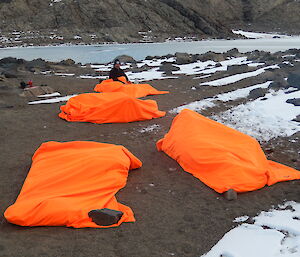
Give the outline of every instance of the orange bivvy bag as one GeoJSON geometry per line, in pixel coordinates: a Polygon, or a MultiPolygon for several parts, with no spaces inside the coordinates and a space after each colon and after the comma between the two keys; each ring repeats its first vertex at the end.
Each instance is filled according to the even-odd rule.
{"type": "Polygon", "coordinates": [[[122,123],[146,120],[148,120],[165,116],[166,113],[158,110],[157,102],[153,100],[141,100],[127,95],[123,93],[105,93],[101,94],[97,93],[86,93],[88,94],[83,94],[70,98],[66,105],[61,106],[61,112],[58,116],[68,121],[79,122],[88,122],[101,124],[102,123],[122,123]]]}
{"type": "Polygon", "coordinates": [[[271,185],[278,182],[291,180],[300,179],[300,172],[296,170],[275,162],[267,160],[265,155],[258,142],[253,138],[240,132],[205,117],[195,112],[185,109],[174,119],[170,130],[165,137],[157,142],[157,147],[159,151],[163,151],[168,155],[178,162],[185,171],[190,173],[207,185],[219,193],[223,193],[233,188],[236,192],[243,192],[257,190],[267,185],[271,185]]]}
{"type": "Polygon", "coordinates": [[[117,202],[115,195],[118,191],[126,185],[127,178],[129,170],[138,168],[142,166],[141,161],[137,158],[124,147],[110,144],[91,142],[74,141],[65,143],[53,142],[43,143],[35,153],[32,159],[32,166],[25,181],[22,189],[15,203],[6,210],[4,216],[11,223],[23,226],[64,226],[77,228],[90,227],[94,228],[119,226],[122,222],[134,222],[135,220],[132,210],[128,207],[117,202]],[[97,225],[89,216],[89,212],[95,210],[103,209],[104,208],[124,213],[117,223],[106,226],[97,225]]]}
{"type": "Polygon", "coordinates": [[[126,79],[123,77],[118,78],[125,83],[114,81],[111,79],[105,80],[95,86],[94,91],[103,93],[114,92],[121,92],[126,94],[130,96],[138,98],[143,97],[150,95],[168,94],[170,92],[168,91],[159,91],[148,84],[140,84],[126,83],[126,79]]]}

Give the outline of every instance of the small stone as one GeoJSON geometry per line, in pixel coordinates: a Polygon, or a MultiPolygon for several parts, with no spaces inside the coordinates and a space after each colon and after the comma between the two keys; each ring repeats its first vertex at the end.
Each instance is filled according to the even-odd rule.
{"type": "Polygon", "coordinates": [[[14,108],[14,106],[12,105],[8,105],[0,103],[0,108],[7,109],[14,108]]]}
{"type": "Polygon", "coordinates": [[[271,148],[266,148],[264,152],[268,154],[272,153],[275,151],[271,148]]]}
{"type": "Polygon", "coordinates": [[[228,191],[224,193],[225,200],[226,198],[228,201],[237,200],[237,192],[235,190],[231,189],[228,190],[228,191]]]}
{"type": "Polygon", "coordinates": [[[117,224],[123,215],[123,212],[118,211],[105,208],[103,209],[99,209],[93,210],[88,213],[88,215],[92,220],[95,223],[100,226],[109,226],[115,224],[117,224]]]}
{"type": "Polygon", "coordinates": [[[141,190],[142,195],[143,194],[147,194],[149,192],[144,188],[142,189],[141,190]]]}

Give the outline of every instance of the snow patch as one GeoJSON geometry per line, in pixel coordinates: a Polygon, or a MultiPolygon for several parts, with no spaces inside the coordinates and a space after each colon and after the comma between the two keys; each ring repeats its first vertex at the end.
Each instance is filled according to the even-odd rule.
{"type": "Polygon", "coordinates": [[[107,79],[107,76],[103,76],[93,75],[81,75],[77,78],[86,79],[104,79],[102,80],[107,79]]]}
{"type": "Polygon", "coordinates": [[[205,110],[205,109],[214,107],[216,105],[213,98],[207,98],[202,100],[193,102],[189,104],[178,107],[175,108],[169,111],[171,113],[178,113],[185,109],[189,109],[194,111],[198,111],[205,110]]]}
{"type": "Polygon", "coordinates": [[[249,219],[249,216],[245,215],[245,216],[238,217],[233,220],[233,222],[237,223],[244,222],[249,219]]]}
{"type": "Polygon", "coordinates": [[[296,54],[289,54],[291,55],[286,55],[282,56],[282,58],[295,57],[296,57],[296,54]]]}
{"type": "Polygon", "coordinates": [[[232,58],[218,63],[222,66],[218,67],[214,67],[217,63],[211,60],[203,62],[199,61],[193,63],[180,65],[175,65],[175,66],[180,68],[180,70],[172,72],[174,74],[197,75],[200,74],[213,74],[219,71],[225,71],[227,70],[229,66],[237,65],[248,64],[248,65],[252,63],[251,61],[247,61],[247,57],[245,56],[243,57],[232,58]]]}
{"type": "Polygon", "coordinates": [[[264,39],[281,38],[291,38],[291,36],[283,35],[272,33],[266,33],[252,32],[248,32],[240,30],[232,30],[233,33],[236,34],[244,36],[247,38],[252,39],[264,39]]]}
{"type": "Polygon", "coordinates": [[[255,221],[253,225],[245,223],[231,230],[206,254],[201,257],[255,257],[296,257],[300,256],[300,221],[294,217],[300,217],[300,204],[293,201],[291,201],[279,206],[279,210],[271,210],[267,212],[261,212],[258,216],[254,218],[255,221]],[[285,209],[290,206],[293,209],[285,209]],[[271,229],[265,229],[265,227],[269,227],[271,229]]]}
{"type": "Polygon", "coordinates": [[[151,67],[157,67],[159,66],[164,62],[172,63],[176,61],[177,60],[173,57],[169,58],[156,59],[148,60],[144,60],[139,63],[137,63],[137,67],[139,68],[145,65],[147,65],[151,67]]]}
{"type": "Polygon", "coordinates": [[[211,75],[204,75],[199,77],[195,77],[192,79],[201,79],[211,77],[211,75]]]}
{"type": "Polygon", "coordinates": [[[198,101],[193,102],[189,104],[178,107],[170,111],[172,113],[178,113],[184,109],[189,109],[195,111],[199,111],[212,107],[216,106],[218,100],[219,101],[224,102],[237,100],[248,96],[251,90],[259,88],[267,88],[272,82],[273,81],[269,81],[264,83],[255,85],[248,87],[231,91],[227,93],[219,94],[214,97],[210,98],[208,98],[198,101]]]}
{"type": "Polygon", "coordinates": [[[55,93],[40,95],[37,97],[41,98],[46,98],[59,96],[62,95],[58,92],[55,92],[55,93]]]}
{"type": "Polygon", "coordinates": [[[238,82],[244,79],[257,76],[265,72],[266,72],[267,69],[277,69],[281,68],[277,65],[271,65],[273,66],[269,66],[250,72],[242,73],[234,75],[219,79],[207,82],[202,83],[199,85],[208,86],[223,86],[238,82]]]}
{"type": "Polygon", "coordinates": [[[160,129],[160,125],[156,124],[149,126],[144,128],[138,131],[141,133],[151,132],[156,130],[160,129]]]}
{"type": "Polygon", "coordinates": [[[55,76],[69,77],[75,76],[75,74],[73,73],[54,73],[55,76]]]}
{"type": "Polygon", "coordinates": [[[293,92],[286,94],[290,89],[268,93],[264,98],[260,98],[248,103],[239,105],[231,109],[211,117],[219,122],[223,123],[253,137],[260,141],[268,141],[279,136],[285,137],[290,136],[299,131],[300,131],[300,125],[296,122],[292,121],[296,116],[300,114],[300,107],[285,102],[289,99],[296,98],[300,98],[300,91],[293,92]]]}
{"type": "Polygon", "coordinates": [[[145,81],[154,80],[169,79],[173,78],[177,78],[179,77],[171,76],[165,76],[163,72],[158,71],[159,68],[154,68],[147,71],[140,72],[138,73],[128,72],[127,75],[130,81],[140,82],[145,81]]]}
{"type": "Polygon", "coordinates": [[[75,93],[74,95],[72,95],[61,97],[53,98],[51,99],[41,100],[29,102],[28,104],[32,105],[37,104],[47,104],[56,103],[68,101],[71,98],[77,96],[75,93]]]}
{"type": "Polygon", "coordinates": [[[260,88],[268,88],[273,81],[269,81],[264,83],[255,85],[248,87],[239,89],[226,93],[220,94],[215,97],[215,99],[223,102],[232,101],[243,98],[247,97],[252,90],[260,88]]]}

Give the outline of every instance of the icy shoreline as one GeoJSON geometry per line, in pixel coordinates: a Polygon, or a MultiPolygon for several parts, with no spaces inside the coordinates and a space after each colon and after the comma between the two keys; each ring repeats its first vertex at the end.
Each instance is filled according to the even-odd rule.
{"type": "MultiPolygon", "coordinates": [[[[73,58],[76,62],[87,63],[107,63],[117,56],[123,54],[129,55],[133,57],[137,60],[141,60],[148,56],[160,56],[170,54],[174,54],[177,52],[187,52],[191,54],[201,54],[210,51],[219,52],[223,53],[233,48],[237,48],[243,53],[255,50],[259,50],[272,52],[283,51],[293,48],[300,48],[300,36],[290,36],[273,34],[255,33],[251,33],[249,37],[255,39],[209,39],[194,41],[180,39],[163,42],[153,42],[149,43],[141,42],[120,44],[122,43],[79,43],[49,44],[45,46],[19,46],[0,48],[0,59],[6,57],[13,57],[22,58],[28,60],[32,60],[36,58],[42,58],[51,61],[59,61],[63,59],[73,58]]],[[[247,34],[251,32],[243,32],[247,34]]]]}

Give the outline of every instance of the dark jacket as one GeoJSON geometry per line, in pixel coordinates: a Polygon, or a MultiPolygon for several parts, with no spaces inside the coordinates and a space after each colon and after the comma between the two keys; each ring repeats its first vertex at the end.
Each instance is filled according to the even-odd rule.
{"type": "Polygon", "coordinates": [[[109,75],[109,78],[114,80],[115,81],[119,81],[118,78],[118,77],[122,77],[122,76],[126,77],[126,80],[129,81],[127,76],[123,70],[122,69],[112,68],[109,75]]]}

